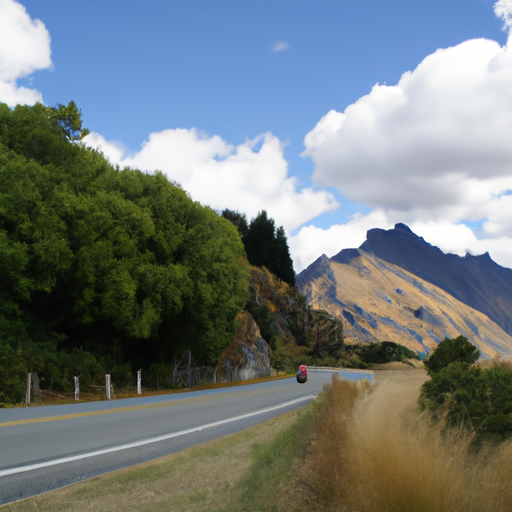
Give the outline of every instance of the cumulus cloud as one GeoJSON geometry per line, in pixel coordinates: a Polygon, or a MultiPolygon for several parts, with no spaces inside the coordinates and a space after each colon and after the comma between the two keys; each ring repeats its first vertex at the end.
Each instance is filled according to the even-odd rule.
{"type": "Polygon", "coordinates": [[[115,141],[107,141],[102,135],[95,132],[90,132],[83,140],[84,145],[100,150],[107,159],[114,165],[122,163],[123,159],[127,152],[126,148],[122,143],[115,141]]]}
{"type": "Polygon", "coordinates": [[[410,224],[411,229],[417,234],[433,245],[440,247],[445,253],[451,253],[463,256],[467,253],[478,255],[489,252],[492,258],[499,264],[506,267],[512,267],[512,252],[509,250],[512,245],[512,236],[504,234],[498,234],[495,236],[485,232],[479,237],[472,228],[462,223],[454,224],[445,221],[437,222],[416,222],[410,224]]]}
{"type": "Polygon", "coordinates": [[[149,171],[160,170],[190,193],[193,199],[219,210],[227,208],[245,213],[250,219],[263,209],[289,232],[309,220],[327,211],[334,211],[339,206],[330,193],[309,188],[299,188],[296,178],[288,176],[288,165],[283,154],[283,143],[269,132],[237,146],[230,145],[219,136],[209,136],[194,129],[169,129],[151,134],[138,153],[130,156],[123,156],[123,148],[118,144],[110,143],[96,133],[86,137],[85,143],[93,147],[100,147],[113,163],[149,171]]]}
{"type": "Polygon", "coordinates": [[[41,95],[37,90],[17,86],[16,81],[31,74],[36,70],[47,68],[51,65],[50,36],[44,24],[39,20],[32,20],[22,5],[13,0],[0,0],[0,101],[4,102],[11,106],[18,104],[32,104],[43,99],[41,95]]]}
{"type": "Polygon", "coordinates": [[[388,229],[394,227],[385,212],[376,210],[367,215],[357,214],[347,223],[334,225],[327,229],[319,228],[313,225],[302,227],[296,235],[288,239],[291,255],[294,262],[294,268],[297,274],[323,254],[332,257],[344,248],[357,248],[365,241],[366,232],[370,229],[377,227],[388,229]]]}
{"type": "Polygon", "coordinates": [[[405,73],[396,86],[375,85],[370,93],[348,107],[344,113],[330,111],[305,138],[305,156],[310,156],[316,164],[314,178],[319,184],[334,186],[351,198],[377,208],[417,213],[418,217],[447,218],[456,221],[465,218],[482,217],[490,200],[512,189],[512,145],[509,140],[512,129],[512,51],[491,41],[480,39],[465,42],[455,47],[438,51],[428,57],[412,72],[405,73]]]}
{"type": "Polygon", "coordinates": [[[504,29],[510,31],[512,27],[512,0],[498,0],[494,5],[494,10],[496,15],[503,20],[504,24],[504,29]]]}
{"type": "MultiPolygon", "coordinates": [[[[405,221],[399,215],[381,210],[375,210],[366,215],[356,214],[348,223],[333,225],[326,229],[310,226],[301,228],[297,235],[289,238],[290,251],[294,262],[294,268],[297,273],[304,269],[322,254],[332,257],[344,248],[357,248],[365,241],[367,231],[374,228],[391,229],[398,222],[405,221]]],[[[472,228],[462,223],[455,224],[447,221],[438,221],[426,221],[406,222],[415,234],[424,238],[429,243],[440,248],[445,252],[463,256],[467,253],[477,255],[489,252],[492,258],[499,264],[506,267],[512,268],[511,235],[488,236],[484,233],[480,239],[472,228]]]]}
{"type": "Polygon", "coordinates": [[[273,45],[272,50],[275,53],[287,50],[290,48],[288,43],[284,41],[278,41],[273,45]]]}
{"type": "MultiPolygon", "coordinates": [[[[388,227],[398,221],[408,223],[415,232],[445,251],[463,255],[467,251],[477,254],[487,251],[502,265],[512,266],[510,244],[512,233],[512,47],[510,37],[507,45],[502,47],[496,42],[484,39],[470,40],[453,47],[439,50],[425,58],[413,71],[404,73],[395,86],[375,84],[370,93],[346,108],[344,112],[329,111],[306,136],[303,156],[312,158],[315,165],[313,179],[318,185],[336,187],[343,194],[353,200],[374,208],[379,213],[381,225],[374,227],[388,227]],[[475,231],[463,222],[482,222],[482,229],[475,231]]],[[[366,219],[360,218],[342,226],[333,226],[329,230],[307,229],[301,237],[309,233],[312,240],[325,241],[326,248],[338,234],[348,232],[366,219]]],[[[501,0],[494,5],[496,15],[502,19],[506,30],[512,29],[512,0],[501,0]]],[[[331,250],[333,254],[346,245],[331,250]]]]}

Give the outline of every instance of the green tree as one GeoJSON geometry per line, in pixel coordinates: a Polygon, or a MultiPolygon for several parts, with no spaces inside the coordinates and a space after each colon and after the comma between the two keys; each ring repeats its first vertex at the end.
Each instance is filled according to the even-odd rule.
{"type": "Polygon", "coordinates": [[[364,363],[373,364],[382,364],[397,361],[403,361],[407,359],[418,359],[417,354],[406,347],[389,341],[375,343],[357,345],[354,351],[361,359],[364,363]]]}
{"type": "Polygon", "coordinates": [[[15,349],[5,342],[0,339],[0,403],[16,403],[21,402],[25,394],[25,385],[24,380],[26,377],[26,366],[22,356],[20,348],[15,349]]]}
{"type": "Polygon", "coordinates": [[[256,266],[265,267],[279,278],[293,287],[295,284],[295,274],[293,268],[293,262],[290,255],[286,237],[283,226],[276,229],[274,218],[269,218],[266,211],[262,210],[255,218],[251,220],[248,231],[243,240],[248,259],[251,264],[256,266]]]}
{"type": "Polygon", "coordinates": [[[246,215],[237,211],[226,209],[222,211],[221,216],[226,219],[230,221],[237,229],[239,234],[242,239],[247,235],[249,227],[248,226],[246,215]]]}
{"type": "Polygon", "coordinates": [[[464,363],[468,365],[472,364],[478,360],[481,352],[463,336],[452,339],[446,338],[441,341],[434,352],[424,363],[430,376],[437,373],[451,363],[458,362],[464,363]]]}
{"type": "Polygon", "coordinates": [[[42,381],[63,387],[70,378],[69,367],[77,368],[76,359],[80,357],[89,362],[81,370],[92,378],[95,370],[103,364],[121,369],[118,374],[128,375],[126,365],[140,366],[172,362],[181,351],[192,349],[197,363],[212,364],[232,338],[234,318],[247,301],[247,273],[244,248],[236,229],[210,209],[192,201],[186,192],[159,172],[149,175],[138,170],[114,168],[101,153],[78,143],[87,131],[81,127],[81,113],[72,101],[69,105],[50,108],[43,105],[9,107],[0,103],[0,286],[0,339],[5,346],[6,359],[19,352],[23,365],[39,373],[42,381]]]}
{"type": "Polygon", "coordinates": [[[70,101],[68,105],[57,104],[57,108],[46,107],[49,113],[51,118],[55,119],[69,141],[80,141],[91,132],[87,128],[82,127],[81,113],[74,101],[70,101]]]}

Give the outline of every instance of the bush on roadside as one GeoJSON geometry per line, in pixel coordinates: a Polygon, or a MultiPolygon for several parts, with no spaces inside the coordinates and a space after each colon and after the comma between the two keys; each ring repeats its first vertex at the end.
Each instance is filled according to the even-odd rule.
{"type": "Polygon", "coordinates": [[[429,410],[436,419],[446,418],[448,424],[454,427],[460,428],[472,434],[477,441],[488,440],[497,440],[512,436],[512,370],[498,363],[485,369],[473,366],[463,362],[456,362],[448,365],[433,375],[431,379],[423,385],[419,401],[423,409],[429,410]]]}
{"type": "Polygon", "coordinates": [[[480,351],[463,336],[452,339],[446,338],[440,342],[436,349],[424,363],[427,371],[431,376],[446,367],[451,363],[460,362],[470,365],[476,362],[480,355],[480,351]]]}
{"type": "MultiPolygon", "coordinates": [[[[346,381],[332,383],[315,402],[310,445],[305,459],[297,464],[295,473],[297,506],[288,506],[279,510],[295,510],[356,512],[485,512],[509,512],[512,508],[512,466],[512,440],[493,445],[489,444],[476,451],[471,449],[471,437],[452,429],[446,430],[417,407],[417,395],[422,378],[422,372],[403,372],[400,376],[382,377],[369,394],[358,388],[358,383],[346,381]]],[[[503,373],[504,367],[497,365],[486,377],[493,388],[499,382],[508,383],[508,373],[503,373]]],[[[506,407],[498,401],[492,403],[496,407],[506,407]]]]}
{"type": "Polygon", "coordinates": [[[0,403],[5,404],[13,404],[21,402],[25,396],[26,388],[25,384],[26,372],[26,366],[21,353],[21,348],[14,349],[7,343],[0,340],[0,403]]]}

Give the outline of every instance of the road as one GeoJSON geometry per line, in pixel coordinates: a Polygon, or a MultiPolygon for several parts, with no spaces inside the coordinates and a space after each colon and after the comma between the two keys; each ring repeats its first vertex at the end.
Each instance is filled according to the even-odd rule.
{"type": "Polygon", "coordinates": [[[322,383],[330,380],[332,371],[310,371],[307,383],[298,385],[295,378],[234,387],[184,393],[99,402],[52,406],[9,409],[0,409],[0,505],[64,486],[104,473],[182,450],[188,447],[214,438],[241,430],[308,403],[322,388],[322,383]]]}

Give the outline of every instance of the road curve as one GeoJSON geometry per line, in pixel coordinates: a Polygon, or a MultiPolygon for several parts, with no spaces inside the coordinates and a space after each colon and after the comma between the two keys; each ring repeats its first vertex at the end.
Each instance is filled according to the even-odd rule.
{"type": "Polygon", "coordinates": [[[322,390],[322,383],[330,380],[332,371],[310,371],[307,383],[298,385],[295,378],[234,387],[112,401],[17,409],[0,409],[0,504],[4,504],[80,481],[107,472],[179,451],[196,444],[249,427],[307,403],[322,390]]]}

